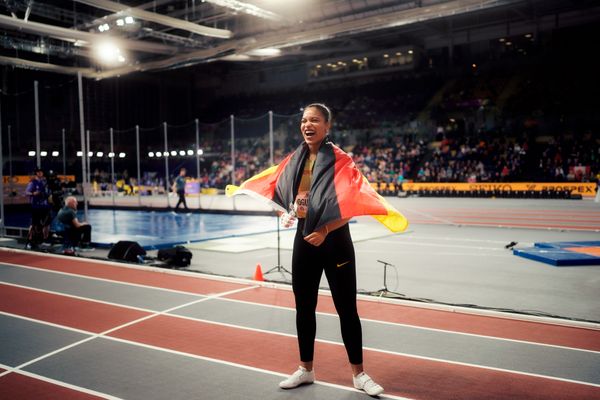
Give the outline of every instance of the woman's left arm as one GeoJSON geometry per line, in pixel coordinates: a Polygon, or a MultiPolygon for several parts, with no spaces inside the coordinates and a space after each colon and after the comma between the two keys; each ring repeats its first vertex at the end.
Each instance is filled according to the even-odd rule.
{"type": "Polygon", "coordinates": [[[304,240],[313,245],[318,247],[323,243],[327,235],[331,232],[347,224],[350,218],[345,218],[330,222],[305,237],[304,236],[304,240]]]}

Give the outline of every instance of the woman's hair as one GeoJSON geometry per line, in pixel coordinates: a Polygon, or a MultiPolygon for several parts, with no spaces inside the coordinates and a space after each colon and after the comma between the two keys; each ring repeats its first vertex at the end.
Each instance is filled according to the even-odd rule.
{"type": "Polygon", "coordinates": [[[330,122],[332,118],[332,113],[330,109],[325,105],[321,103],[312,103],[308,105],[303,109],[312,108],[317,108],[324,117],[326,122],[330,122]]]}

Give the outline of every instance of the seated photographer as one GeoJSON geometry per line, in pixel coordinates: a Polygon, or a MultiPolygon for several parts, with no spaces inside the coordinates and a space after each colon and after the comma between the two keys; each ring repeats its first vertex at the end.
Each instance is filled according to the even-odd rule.
{"type": "Polygon", "coordinates": [[[72,246],[77,246],[82,250],[91,249],[91,231],[92,227],[86,222],[80,222],[77,217],[77,207],[78,203],[76,197],[70,196],[65,199],[65,206],[58,212],[57,219],[64,226],[65,248],[65,253],[72,253],[73,251],[72,246]]]}

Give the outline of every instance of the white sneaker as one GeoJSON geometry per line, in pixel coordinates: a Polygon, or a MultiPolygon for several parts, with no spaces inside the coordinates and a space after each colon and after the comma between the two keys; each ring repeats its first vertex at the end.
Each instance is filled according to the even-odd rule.
{"type": "Polygon", "coordinates": [[[356,376],[353,376],[353,383],[355,388],[360,390],[364,390],[368,395],[372,396],[376,396],[383,393],[384,389],[380,385],[375,383],[366,373],[362,372],[356,376]]]}
{"type": "Polygon", "coordinates": [[[279,387],[285,389],[290,389],[295,388],[303,384],[310,384],[314,382],[314,371],[307,371],[304,367],[300,366],[297,371],[296,371],[286,379],[279,383],[279,387]]]}

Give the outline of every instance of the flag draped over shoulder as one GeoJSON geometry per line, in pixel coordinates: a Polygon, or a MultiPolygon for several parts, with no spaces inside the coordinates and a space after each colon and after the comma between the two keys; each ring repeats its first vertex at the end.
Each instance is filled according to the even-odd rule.
{"type": "MultiPolygon", "coordinates": [[[[372,188],[367,180],[358,169],[349,155],[330,142],[324,142],[320,148],[313,168],[307,214],[303,233],[306,235],[318,229],[331,221],[363,215],[371,215],[393,232],[403,232],[408,226],[408,220],[372,188]]],[[[240,187],[228,185],[225,193],[229,196],[244,193],[269,204],[278,211],[289,211],[295,198],[305,161],[308,155],[308,146],[303,144],[278,165],[269,168],[245,181],[240,187]]]]}

